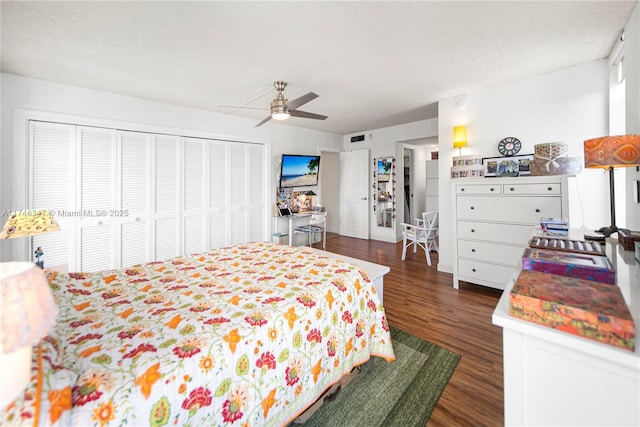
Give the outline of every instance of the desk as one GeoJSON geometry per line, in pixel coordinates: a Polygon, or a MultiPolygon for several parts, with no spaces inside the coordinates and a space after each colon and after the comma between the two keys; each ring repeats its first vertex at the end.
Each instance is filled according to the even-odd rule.
{"type": "MultiPolygon", "coordinates": [[[[617,239],[606,238],[606,255],[616,268],[618,285],[635,321],[636,335],[636,350],[631,352],[509,316],[509,293],[518,275],[516,271],[503,293],[492,316],[493,323],[503,328],[504,387],[505,425],[554,425],[573,426],[584,425],[640,425],[640,344],[637,339],[640,334],[640,264],[634,260],[634,251],[626,251],[618,244],[617,239]]],[[[570,235],[571,240],[579,237],[570,235]]]]}

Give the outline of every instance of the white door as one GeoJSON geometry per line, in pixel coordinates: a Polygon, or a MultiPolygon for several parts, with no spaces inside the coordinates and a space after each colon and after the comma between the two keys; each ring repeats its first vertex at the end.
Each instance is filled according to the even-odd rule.
{"type": "Polygon", "coordinates": [[[369,153],[367,149],[352,151],[340,152],[340,230],[340,234],[344,236],[366,239],[369,238],[369,171],[369,153]]]}

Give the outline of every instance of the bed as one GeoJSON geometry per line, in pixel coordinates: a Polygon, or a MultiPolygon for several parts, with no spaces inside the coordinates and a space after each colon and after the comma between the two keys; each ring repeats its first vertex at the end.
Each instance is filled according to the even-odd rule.
{"type": "Polygon", "coordinates": [[[271,243],[251,243],[129,268],[91,273],[50,274],[50,283],[60,312],[56,327],[34,348],[32,381],[26,392],[3,410],[0,425],[114,425],[199,425],[275,426],[288,424],[314,402],[330,386],[375,355],[391,361],[395,358],[383,307],[367,274],[353,264],[298,248],[271,243]]]}

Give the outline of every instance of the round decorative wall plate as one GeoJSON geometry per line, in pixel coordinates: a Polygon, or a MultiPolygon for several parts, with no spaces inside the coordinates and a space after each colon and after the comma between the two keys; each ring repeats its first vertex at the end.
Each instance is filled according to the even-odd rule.
{"type": "Polygon", "coordinates": [[[521,147],[521,143],[519,139],[514,137],[506,137],[501,140],[498,144],[498,151],[504,156],[512,156],[516,154],[520,151],[521,147]]]}

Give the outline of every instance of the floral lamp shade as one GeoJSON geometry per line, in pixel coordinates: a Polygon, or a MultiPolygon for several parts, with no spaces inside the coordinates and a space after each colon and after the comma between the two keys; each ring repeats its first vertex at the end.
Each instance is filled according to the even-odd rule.
{"type": "Polygon", "coordinates": [[[603,168],[607,169],[613,167],[615,168],[632,166],[640,164],[640,135],[630,134],[629,135],[609,136],[595,138],[584,141],[585,168],[603,168]]]}
{"type": "Polygon", "coordinates": [[[15,398],[20,391],[24,389],[30,380],[31,372],[31,350],[48,332],[55,324],[58,311],[46,277],[43,271],[34,264],[29,262],[6,262],[0,264],[0,374],[3,379],[3,385],[0,391],[0,408],[15,398]]]}
{"type": "Polygon", "coordinates": [[[602,227],[595,231],[607,237],[614,233],[618,232],[618,228],[616,224],[615,201],[615,188],[614,169],[616,168],[640,165],[640,136],[636,134],[627,134],[629,135],[607,136],[590,139],[584,141],[584,146],[585,168],[602,168],[608,170],[609,174],[609,189],[610,213],[611,225],[602,227]]]}
{"type": "Polygon", "coordinates": [[[59,230],[59,226],[51,214],[49,210],[27,210],[23,211],[17,211],[11,214],[0,233],[0,238],[6,239],[10,238],[25,237],[59,230]]]}

